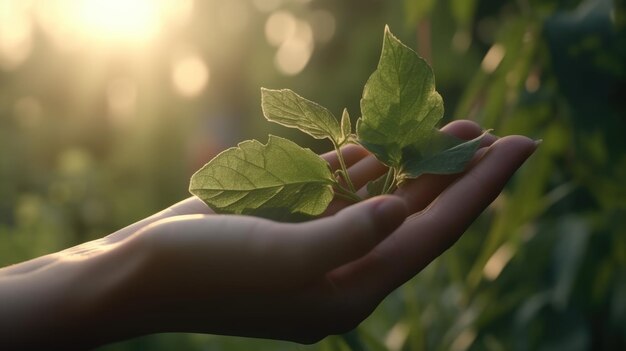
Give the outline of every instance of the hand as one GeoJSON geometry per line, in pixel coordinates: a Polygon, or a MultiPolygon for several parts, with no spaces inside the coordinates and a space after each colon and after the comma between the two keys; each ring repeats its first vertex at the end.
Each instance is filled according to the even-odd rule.
{"type": "MultiPolygon", "coordinates": [[[[95,318],[91,333],[85,333],[84,345],[92,345],[148,333],[171,331],[199,332],[284,339],[307,343],[352,329],[369,314],[387,294],[412,277],[454,243],[479,214],[497,196],[508,179],[535,149],[534,141],[518,136],[499,139],[488,135],[468,170],[460,175],[441,176],[427,175],[406,184],[392,196],[379,197],[351,206],[344,202],[334,201],[323,218],[300,224],[284,224],[251,217],[214,215],[200,200],[190,198],[158,214],[100,240],[3,270],[6,276],[37,271],[55,261],[87,256],[94,258],[88,268],[76,274],[76,280],[92,278],[95,272],[116,272],[104,276],[87,304],[85,315],[95,318]]],[[[348,146],[343,150],[352,180],[361,187],[384,172],[384,168],[360,147],[348,146]]],[[[456,121],[442,129],[446,132],[465,139],[473,138],[482,132],[477,125],[468,121],[456,121]]],[[[330,154],[324,156],[333,167],[338,167],[335,157],[330,154]]]]}

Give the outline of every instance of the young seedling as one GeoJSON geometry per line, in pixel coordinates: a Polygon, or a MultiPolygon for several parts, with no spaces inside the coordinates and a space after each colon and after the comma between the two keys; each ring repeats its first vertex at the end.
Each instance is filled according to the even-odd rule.
{"type": "Polygon", "coordinates": [[[190,182],[190,192],[200,198],[217,213],[253,215],[283,221],[301,221],[322,214],[335,196],[355,202],[362,200],[349,176],[340,148],[347,143],[359,143],[389,168],[387,173],[367,185],[368,196],[391,193],[406,180],[416,178],[422,174],[452,174],[462,172],[476,151],[483,136],[467,141],[455,138],[439,131],[436,126],[443,116],[444,109],[442,97],[436,92],[433,71],[429,65],[411,49],[402,43],[385,27],[382,51],[378,66],[365,85],[360,104],[362,116],[357,121],[354,135],[348,110],[344,109],[340,121],[327,109],[287,89],[275,90],[261,88],[263,113],[266,119],[284,126],[298,129],[317,139],[329,139],[337,153],[340,169],[333,173],[328,163],[310,150],[301,147],[289,140],[271,135],[266,145],[254,140],[248,140],[222,152],[194,174],[190,182]]]}

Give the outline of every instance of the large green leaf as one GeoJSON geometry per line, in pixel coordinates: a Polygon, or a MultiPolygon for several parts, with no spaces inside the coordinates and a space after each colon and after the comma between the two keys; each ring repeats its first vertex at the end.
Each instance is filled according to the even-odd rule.
{"type": "Polygon", "coordinates": [[[377,69],[369,78],[364,88],[361,103],[362,116],[357,123],[357,129],[359,140],[383,162],[389,166],[398,167],[402,165],[402,149],[418,141],[428,138],[443,115],[443,102],[441,97],[435,90],[434,75],[429,65],[412,50],[403,44],[391,34],[387,26],[384,35],[382,52],[377,69]]]}
{"type": "Polygon", "coordinates": [[[382,54],[376,70],[370,77],[365,85],[361,102],[362,117],[357,121],[357,131],[359,142],[385,164],[396,169],[399,180],[416,177],[423,173],[454,173],[462,171],[478,146],[479,140],[468,143],[448,136],[438,131],[436,125],[443,116],[443,100],[436,91],[433,71],[427,63],[412,50],[399,41],[386,26],[384,36],[382,54]]]}
{"type": "Polygon", "coordinates": [[[329,110],[312,101],[305,99],[289,89],[275,90],[261,88],[262,96],[262,108],[264,116],[268,120],[285,126],[298,129],[318,139],[330,138],[335,144],[340,144],[342,140],[342,131],[337,120],[329,110]]]}
{"type": "Polygon", "coordinates": [[[270,135],[268,143],[264,145],[255,140],[244,141],[235,147],[222,152],[193,175],[190,184],[190,192],[203,200],[214,210],[219,213],[252,215],[280,220],[291,221],[321,214],[333,198],[332,185],[335,181],[327,163],[309,149],[305,149],[286,139],[270,135]]]}

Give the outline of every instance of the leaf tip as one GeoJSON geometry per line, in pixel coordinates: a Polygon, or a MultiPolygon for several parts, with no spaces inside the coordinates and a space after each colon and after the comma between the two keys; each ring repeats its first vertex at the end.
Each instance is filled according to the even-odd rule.
{"type": "Polygon", "coordinates": [[[399,39],[393,34],[388,25],[385,25],[384,34],[384,39],[387,40],[392,40],[401,43],[399,39]]]}
{"type": "Polygon", "coordinates": [[[276,90],[271,89],[263,87],[260,87],[262,102],[264,98],[269,94],[276,91],[276,90]]]}
{"type": "Polygon", "coordinates": [[[270,120],[270,116],[267,110],[267,100],[272,93],[276,91],[277,90],[270,89],[263,87],[260,88],[261,92],[261,107],[263,115],[267,120],[270,120]]]}

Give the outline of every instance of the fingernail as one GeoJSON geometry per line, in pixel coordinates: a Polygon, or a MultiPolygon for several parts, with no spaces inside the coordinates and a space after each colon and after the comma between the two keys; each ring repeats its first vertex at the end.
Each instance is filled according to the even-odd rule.
{"type": "Polygon", "coordinates": [[[534,140],[535,146],[538,147],[542,142],[543,144],[543,139],[536,139],[538,140],[534,140]]]}

